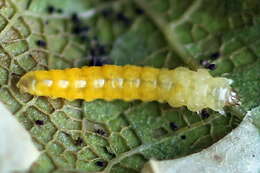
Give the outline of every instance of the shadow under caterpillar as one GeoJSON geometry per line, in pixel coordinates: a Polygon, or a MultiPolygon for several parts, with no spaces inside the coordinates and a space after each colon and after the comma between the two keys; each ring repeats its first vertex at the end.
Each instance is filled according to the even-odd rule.
{"type": "Polygon", "coordinates": [[[230,86],[231,80],[223,77],[212,77],[206,69],[199,69],[197,71],[192,71],[187,68],[181,67],[172,70],[166,69],[160,69],[149,67],[141,67],[130,65],[121,66],[111,65],[98,66],[100,67],[93,66],[89,67],[65,69],[66,70],[33,71],[26,73],[20,80],[17,85],[23,92],[27,92],[33,95],[42,96],[48,96],[54,98],[64,98],[68,100],[83,99],[86,101],[91,101],[97,99],[103,99],[109,101],[116,99],[121,99],[127,101],[135,100],[167,102],[173,107],[187,106],[188,109],[192,111],[199,111],[205,108],[210,108],[216,111],[222,112],[225,105],[238,103],[236,95],[232,90],[230,86]]]}

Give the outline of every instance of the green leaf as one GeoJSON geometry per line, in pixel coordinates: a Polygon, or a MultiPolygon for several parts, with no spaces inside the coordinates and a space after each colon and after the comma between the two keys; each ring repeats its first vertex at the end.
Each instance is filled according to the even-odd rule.
{"type": "Polygon", "coordinates": [[[244,111],[248,111],[255,107],[259,106],[260,100],[260,62],[259,60],[254,63],[254,64],[241,68],[237,68],[229,77],[233,79],[234,83],[232,85],[234,89],[237,93],[240,100],[242,104],[239,108],[246,110],[244,111]]]}
{"type": "Polygon", "coordinates": [[[142,65],[146,65],[156,67],[165,67],[172,68],[182,64],[178,56],[172,52],[162,35],[155,26],[151,23],[147,17],[139,17],[135,22],[128,32],[124,34],[116,40],[111,51],[110,56],[115,64],[122,65],[129,64],[142,65]]]}
{"type": "Polygon", "coordinates": [[[206,59],[213,53],[220,52],[220,58],[212,62],[217,63],[218,68],[212,73],[216,75],[234,71],[231,76],[235,81],[234,86],[239,93],[243,104],[241,108],[247,110],[259,104],[258,90],[256,81],[258,72],[257,65],[253,68],[245,66],[254,62],[258,58],[259,32],[259,20],[257,16],[258,1],[243,1],[237,0],[231,5],[228,1],[206,0],[187,1],[171,0],[163,1],[151,0],[124,1],[80,0],[76,1],[68,0],[43,0],[39,1],[23,0],[6,0],[0,2],[0,99],[18,119],[30,133],[36,145],[42,154],[37,162],[31,168],[31,172],[98,171],[125,172],[139,172],[145,162],[151,158],[164,159],[172,159],[199,151],[215,142],[224,136],[240,123],[241,119],[233,109],[225,117],[207,109],[210,117],[202,117],[183,108],[175,109],[166,104],[160,104],[156,102],[142,103],[138,101],[128,103],[121,101],[106,102],[101,100],[90,102],[77,101],[71,102],[61,99],[52,99],[44,97],[35,97],[28,94],[20,93],[16,86],[17,81],[25,72],[40,69],[63,69],[69,67],[86,65],[90,64],[91,51],[97,42],[104,45],[106,54],[101,56],[101,60],[112,61],[115,65],[131,64],[173,68],[182,65],[196,68],[199,60],[206,59]],[[90,27],[87,40],[81,35],[72,33],[76,26],[71,18],[71,14],[76,12],[80,16],[82,25],[90,27]],[[49,15],[47,10],[50,6],[54,6],[56,10],[61,8],[62,14],[56,11],[49,15]],[[46,47],[37,45],[38,40],[46,41],[46,47]],[[244,75],[240,80],[239,75],[242,71],[244,75]],[[43,125],[39,125],[38,120],[44,121],[43,125]],[[140,8],[144,10],[140,15],[140,8]]]}
{"type": "Polygon", "coordinates": [[[174,0],[158,1],[154,0],[150,1],[146,0],[134,0],[137,4],[146,10],[151,19],[159,28],[173,50],[181,56],[182,60],[192,68],[197,68],[199,60],[210,60],[210,57],[216,52],[220,54],[220,59],[212,62],[217,63],[217,69],[213,73],[218,75],[227,72],[232,72],[237,67],[252,63],[259,57],[257,48],[259,35],[259,13],[260,3],[256,0],[251,1],[249,0],[245,1],[237,0],[230,2],[226,0],[222,1],[216,0],[190,0],[184,2],[180,0],[174,0]]]}
{"type": "Polygon", "coordinates": [[[176,172],[180,173],[193,172],[216,172],[214,173],[223,172],[259,172],[260,168],[258,166],[259,155],[256,153],[260,152],[259,144],[260,142],[259,127],[260,107],[256,107],[248,112],[243,120],[238,127],[219,141],[206,149],[202,151],[185,157],[179,158],[172,160],[166,160],[160,161],[152,160],[142,168],[142,172],[147,173],[176,172]],[[187,163],[190,165],[187,167],[187,163]],[[247,166],[252,165],[249,167],[247,166]]]}

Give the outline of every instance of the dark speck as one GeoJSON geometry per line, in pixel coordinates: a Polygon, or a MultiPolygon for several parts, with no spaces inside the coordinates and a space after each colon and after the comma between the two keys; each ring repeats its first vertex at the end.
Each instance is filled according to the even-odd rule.
{"type": "Polygon", "coordinates": [[[116,157],[116,155],[110,151],[109,151],[107,147],[104,147],[104,149],[110,156],[115,157],[116,157]]]}
{"type": "Polygon", "coordinates": [[[218,52],[216,52],[212,54],[211,53],[210,58],[211,60],[215,60],[219,58],[220,57],[220,53],[218,52]]]}
{"type": "Polygon", "coordinates": [[[101,45],[98,45],[96,49],[97,49],[99,55],[103,55],[106,54],[105,46],[101,45]]]}
{"type": "Polygon", "coordinates": [[[216,65],[215,64],[211,64],[209,60],[200,60],[200,64],[204,67],[211,70],[215,70],[216,69],[216,65]]]}
{"type": "Polygon", "coordinates": [[[252,157],[255,157],[255,155],[252,155],[252,157]]]}
{"type": "Polygon", "coordinates": [[[79,26],[75,26],[74,28],[73,26],[72,32],[75,34],[80,34],[81,32],[81,30],[79,26]]]}
{"type": "Polygon", "coordinates": [[[135,13],[141,15],[139,14],[144,14],[144,10],[140,8],[136,8],[135,11],[135,13]]]}
{"type": "Polygon", "coordinates": [[[80,41],[84,42],[89,41],[89,39],[87,35],[83,35],[81,36],[80,37],[80,41]]]}
{"type": "Polygon", "coordinates": [[[112,156],[112,157],[116,157],[116,154],[109,152],[108,154],[112,156]]]}
{"type": "Polygon", "coordinates": [[[128,25],[132,23],[131,20],[122,13],[118,13],[116,16],[116,17],[118,21],[122,21],[124,23],[128,25]]]}
{"type": "Polygon", "coordinates": [[[105,136],[106,134],[106,132],[104,130],[100,129],[96,129],[94,132],[100,135],[105,136]]]}
{"type": "Polygon", "coordinates": [[[90,50],[90,55],[93,56],[102,56],[106,54],[107,52],[106,51],[106,47],[105,46],[98,43],[98,41],[93,41],[92,48],[90,50]]]}
{"type": "Polygon", "coordinates": [[[80,34],[84,32],[86,32],[90,29],[89,28],[88,26],[83,26],[77,25],[73,27],[72,32],[75,34],[80,34]]]}
{"type": "Polygon", "coordinates": [[[37,40],[36,42],[37,46],[44,47],[46,47],[47,44],[46,43],[44,40],[37,40]]]}
{"type": "Polygon", "coordinates": [[[171,129],[174,131],[178,129],[178,125],[177,127],[176,123],[172,122],[169,123],[171,124],[169,124],[171,129]]]}
{"type": "Polygon", "coordinates": [[[80,145],[84,143],[82,142],[84,142],[82,138],[78,137],[75,141],[75,145],[80,145]]]}
{"type": "Polygon", "coordinates": [[[93,56],[92,57],[89,63],[89,66],[102,66],[104,64],[99,57],[93,56]]]}
{"type": "Polygon", "coordinates": [[[104,161],[97,161],[95,164],[100,167],[102,167],[106,166],[107,163],[104,161]]]}
{"type": "Polygon", "coordinates": [[[48,6],[47,8],[47,12],[50,14],[52,14],[55,10],[56,9],[52,6],[48,6]]]}
{"type": "Polygon", "coordinates": [[[185,140],[187,138],[185,137],[187,136],[183,135],[179,137],[181,137],[181,139],[185,140]]]}
{"type": "Polygon", "coordinates": [[[63,132],[65,136],[66,135],[67,137],[71,137],[70,136],[67,132],[63,132]]]}
{"type": "Polygon", "coordinates": [[[95,56],[96,54],[96,50],[93,48],[90,49],[90,54],[91,56],[95,56]]]}
{"type": "Polygon", "coordinates": [[[71,16],[71,21],[74,23],[80,23],[80,20],[77,14],[75,13],[74,12],[71,16]]]}
{"type": "Polygon", "coordinates": [[[215,70],[216,69],[216,65],[214,64],[209,64],[205,67],[211,70],[215,70]]]}
{"type": "Polygon", "coordinates": [[[201,115],[202,119],[205,119],[209,117],[211,115],[207,112],[208,111],[204,109],[201,111],[201,115]]]}
{"type": "Polygon", "coordinates": [[[126,17],[123,13],[119,13],[116,15],[117,19],[122,21],[123,19],[124,21],[126,17]]]}
{"type": "Polygon", "coordinates": [[[63,13],[63,10],[59,8],[58,10],[57,8],[57,13],[63,13]]]}
{"type": "Polygon", "coordinates": [[[43,125],[44,125],[44,121],[42,120],[35,120],[35,124],[40,126],[43,125]]]}
{"type": "Polygon", "coordinates": [[[87,32],[89,29],[89,27],[85,25],[86,26],[81,26],[81,31],[83,32],[87,32]]]}
{"type": "Polygon", "coordinates": [[[101,11],[101,14],[105,17],[110,17],[112,15],[113,11],[110,9],[105,9],[101,11]]]}

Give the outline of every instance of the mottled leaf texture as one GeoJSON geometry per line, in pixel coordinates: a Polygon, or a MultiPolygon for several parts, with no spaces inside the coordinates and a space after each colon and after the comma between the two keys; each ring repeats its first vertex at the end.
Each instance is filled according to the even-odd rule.
{"type": "Polygon", "coordinates": [[[234,68],[252,63],[259,57],[259,31],[259,16],[260,2],[255,0],[252,1],[248,0],[244,1],[240,0],[236,0],[231,2],[227,0],[222,1],[216,0],[189,0],[184,2],[180,0],[167,0],[163,1],[149,0],[136,0],[135,2],[146,10],[151,19],[161,30],[172,49],[176,51],[182,57],[183,61],[190,65],[193,68],[197,67],[199,60],[211,60],[217,64],[217,69],[212,73],[217,74],[221,74],[227,72],[232,72],[234,68]]]}
{"type": "Polygon", "coordinates": [[[254,63],[250,65],[243,67],[235,69],[234,73],[229,75],[228,77],[233,79],[234,81],[233,86],[239,94],[240,99],[243,104],[239,107],[245,111],[248,111],[255,107],[259,106],[260,102],[260,60],[259,60],[254,63]]]}
{"type": "Polygon", "coordinates": [[[117,0],[106,1],[102,0],[38,0],[0,0],[0,99],[31,134],[36,146],[42,153],[37,162],[33,164],[30,171],[39,173],[60,172],[95,172],[99,171],[120,173],[121,172],[139,172],[145,162],[151,158],[160,159],[172,159],[199,151],[215,142],[224,136],[240,123],[241,117],[238,110],[232,110],[224,116],[210,110],[206,110],[199,114],[191,112],[184,108],[175,109],[166,104],[160,104],[156,102],[144,103],[137,101],[127,103],[119,100],[108,102],[101,100],[86,102],[79,100],[71,102],[61,99],[53,99],[45,97],[36,97],[22,93],[16,88],[16,84],[20,77],[26,72],[38,69],[58,69],[86,65],[100,65],[105,63],[147,65],[157,67],[165,67],[172,68],[182,65],[197,69],[200,59],[217,65],[216,69],[211,72],[215,75],[233,72],[230,76],[235,80],[234,86],[243,100],[242,108],[248,110],[260,104],[257,95],[259,87],[259,65],[251,65],[259,58],[260,34],[260,27],[258,15],[259,4],[258,0],[236,0],[231,2],[227,0],[166,0],[162,1],[154,0],[117,0]],[[242,72],[243,78],[239,77],[242,72]]]}

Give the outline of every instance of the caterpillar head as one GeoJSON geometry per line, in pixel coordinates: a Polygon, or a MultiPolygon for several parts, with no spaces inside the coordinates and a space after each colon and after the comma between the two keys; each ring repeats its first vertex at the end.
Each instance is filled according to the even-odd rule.
{"type": "Polygon", "coordinates": [[[211,80],[217,80],[215,81],[217,85],[213,85],[214,88],[211,92],[215,100],[215,104],[213,108],[212,109],[217,111],[221,113],[224,113],[223,108],[225,106],[239,105],[241,104],[239,100],[236,92],[230,86],[233,81],[225,78],[214,78],[211,80]]]}
{"type": "Polygon", "coordinates": [[[34,73],[30,72],[28,73],[27,73],[18,81],[17,86],[22,92],[26,92],[32,94],[34,94],[35,89],[35,85],[36,81],[34,73]]]}
{"type": "Polygon", "coordinates": [[[226,78],[220,77],[212,77],[206,69],[200,69],[196,72],[190,70],[186,68],[177,68],[174,75],[173,80],[174,86],[171,91],[170,96],[167,102],[174,107],[187,106],[188,109],[195,112],[200,111],[205,108],[209,108],[219,112],[223,113],[224,106],[228,105],[232,105],[239,104],[239,102],[235,92],[232,90],[231,86],[232,80],[226,78]]]}

